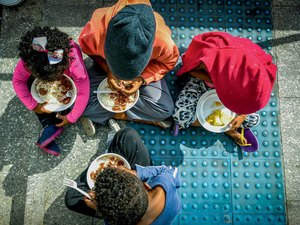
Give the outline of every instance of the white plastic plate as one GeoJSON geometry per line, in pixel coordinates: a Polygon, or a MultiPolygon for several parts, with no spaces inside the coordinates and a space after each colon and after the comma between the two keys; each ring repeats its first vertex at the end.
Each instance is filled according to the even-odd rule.
{"type": "MultiPolygon", "coordinates": [[[[54,103],[55,102],[46,104],[45,109],[46,109],[53,112],[58,112],[63,111],[67,109],[73,105],[76,99],[77,95],[77,89],[74,82],[69,76],[65,75],[64,75],[71,83],[73,88],[72,92],[72,96],[71,100],[68,104],[54,103]]],[[[31,90],[30,91],[33,98],[39,103],[43,103],[44,101],[39,95],[37,91],[37,83],[38,79],[35,79],[31,86],[31,90]]]]}
{"type": "Polygon", "coordinates": [[[90,188],[91,190],[94,186],[94,182],[91,178],[91,173],[99,168],[100,164],[105,162],[107,160],[112,156],[115,157],[124,162],[124,166],[129,169],[131,169],[130,165],[127,160],[123,157],[117,154],[113,153],[107,153],[99,156],[91,163],[88,169],[86,177],[87,177],[87,181],[88,185],[90,188]]]}
{"type": "Polygon", "coordinates": [[[213,111],[218,109],[230,116],[232,119],[235,118],[236,114],[235,113],[231,111],[222,104],[221,106],[216,106],[215,102],[221,102],[215,90],[216,89],[213,89],[209,91],[204,93],[200,98],[197,104],[196,114],[199,121],[202,126],[206,129],[212,132],[219,133],[221,133],[226,131],[230,129],[229,122],[223,126],[214,126],[210,124],[206,121],[206,119],[213,111]]]}
{"type": "MultiPolygon", "coordinates": [[[[128,110],[134,106],[138,100],[139,96],[139,89],[136,93],[134,102],[130,103],[128,103],[125,110],[115,111],[112,108],[112,107],[105,104],[101,101],[101,95],[110,95],[108,94],[103,94],[97,93],[97,98],[102,107],[106,109],[108,111],[115,113],[120,113],[124,112],[128,110]]],[[[102,90],[106,90],[108,86],[107,79],[106,77],[99,85],[97,90],[99,91],[102,90]]]]}

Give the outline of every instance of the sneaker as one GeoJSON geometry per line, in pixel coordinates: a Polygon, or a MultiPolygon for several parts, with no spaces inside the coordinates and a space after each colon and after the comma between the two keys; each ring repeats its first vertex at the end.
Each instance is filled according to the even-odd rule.
{"type": "Polygon", "coordinates": [[[119,131],[121,129],[117,122],[113,119],[109,119],[108,124],[111,130],[115,132],[119,131]]]}
{"type": "Polygon", "coordinates": [[[83,129],[85,132],[87,136],[93,136],[95,134],[95,130],[96,131],[92,121],[86,117],[82,117],[79,119],[83,128],[83,129]]]}
{"type": "Polygon", "coordinates": [[[62,133],[63,129],[62,127],[58,127],[54,125],[47,125],[49,126],[45,126],[40,134],[40,135],[37,142],[38,145],[43,147],[46,146],[55,139],[58,135],[62,133]]]}
{"type": "Polygon", "coordinates": [[[42,150],[47,153],[55,156],[59,156],[61,153],[61,151],[58,146],[55,142],[56,141],[54,141],[50,142],[47,146],[44,146],[40,145],[37,141],[36,145],[42,150]]]}

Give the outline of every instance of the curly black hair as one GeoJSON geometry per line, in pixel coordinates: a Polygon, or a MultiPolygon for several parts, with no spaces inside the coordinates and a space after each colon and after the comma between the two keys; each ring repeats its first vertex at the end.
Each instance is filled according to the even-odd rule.
{"type": "Polygon", "coordinates": [[[69,52],[71,47],[69,42],[70,40],[69,35],[61,31],[57,28],[53,28],[46,26],[44,27],[36,27],[32,30],[27,32],[26,34],[22,36],[18,48],[19,52],[19,56],[25,63],[25,65],[30,72],[33,77],[41,79],[41,80],[50,81],[56,80],[58,77],[62,75],[65,70],[69,67],[69,52]],[[47,39],[46,50],[53,51],[59,49],[63,49],[64,52],[62,61],[56,64],[49,64],[47,53],[33,50],[32,45],[33,38],[38,37],[43,37],[44,35],[47,39]]]}
{"type": "Polygon", "coordinates": [[[124,170],[117,168],[105,168],[98,176],[95,183],[95,187],[97,207],[98,211],[102,214],[104,218],[109,224],[114,225],[134,225],[138,223],[144,215],[148,207],[148,197],[147,192],[144,186],[142,181],[137,177],[130,173],[124,170]]]}

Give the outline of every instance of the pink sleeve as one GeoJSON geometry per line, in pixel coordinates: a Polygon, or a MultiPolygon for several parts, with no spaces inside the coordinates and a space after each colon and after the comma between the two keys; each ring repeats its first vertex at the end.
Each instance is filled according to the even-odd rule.
{"type": "Polygon", "coordinates": [[[29,70],[28,72],[26,68],[25,69],[24,62],[21,60],[20,59],[16,67],[13,75],[13,79],[12,81],[14,89],[17,95],[22,102],[29,110],[33,110],[37,105],[38,104],[36,100],[34,100],[32,96],[28,87],[27,82],[29,80],[30,76],[29,70]]]}
{"type": "Polygon", "coordinates": [[[84,111],[88,102],[90,90],[90,86],[89,79],[83,60],[81,51],[78,45],[73,41],[71,41],[71,45],[73,46],[70,53],[71,61],[70,66],[68,71],[69,73],[68,75],[72,78],[76,86],[77,90],[77,97],[75,102],[73,108],[69,114],[67,114],[67,118],[69,122],[74,123],[78,120],[84,111]]]}

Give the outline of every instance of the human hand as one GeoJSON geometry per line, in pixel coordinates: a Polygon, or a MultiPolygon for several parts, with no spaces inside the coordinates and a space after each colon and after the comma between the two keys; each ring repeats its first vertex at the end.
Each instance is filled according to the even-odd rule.
{"type": "Polygon", "coordinates": [[[45,102],[43,103],[38,103],[38,105],[32,110],[35,112],[39,114],[48,113],[48,114],[53,112],[51,111],[50,111],[44,108],[44,106],[49,102],[45,102]]]}
{"type": "Polygon", "coordinates": [[[96,202],[95,198],[96,200],[96,195],[94,191],[91,191],[88,193],[91,198],[92,199],[90,199],[85,196],[83,198],[84,201],[87,206],[97,211],[97,206],[96,202]]]}
{"type": "Polygon", "coordinates": [[[136,93],[144,82],[143,78],[141,77],[136,77],[136,78],[130,81],[123,81],[123,83],[125,87],[122,91],[125,95],[130,95],[136,93]],[[128,87],[129,85],[130,89],[126,88],[126,86],[128,87]]]}
{"type": "Polygon", "coordinates": [[[66,125],[70,124],[70,123],[67,118],[66,116],[60,114],[56,114],[56,118],[57,118],[63,121],[55,125],[58,127],[62,127],[66,125]]]}
{"type": "Polygon", "coordinates": [[[243,114],[241,114],[237,116],[230,122],[230,127],[231,127],[229,131],[232,131],[237,129],[238,128],[239,128],[246,118],[247,115],[243,114]]]}
{"type": "Polygon", "coordinates": [[[110,72],[108,73],[107,82],[109,86],[112,90],[116,90],[117,91],[122,90],[122,86],[120,85],[120,81],[110,72]]]}

